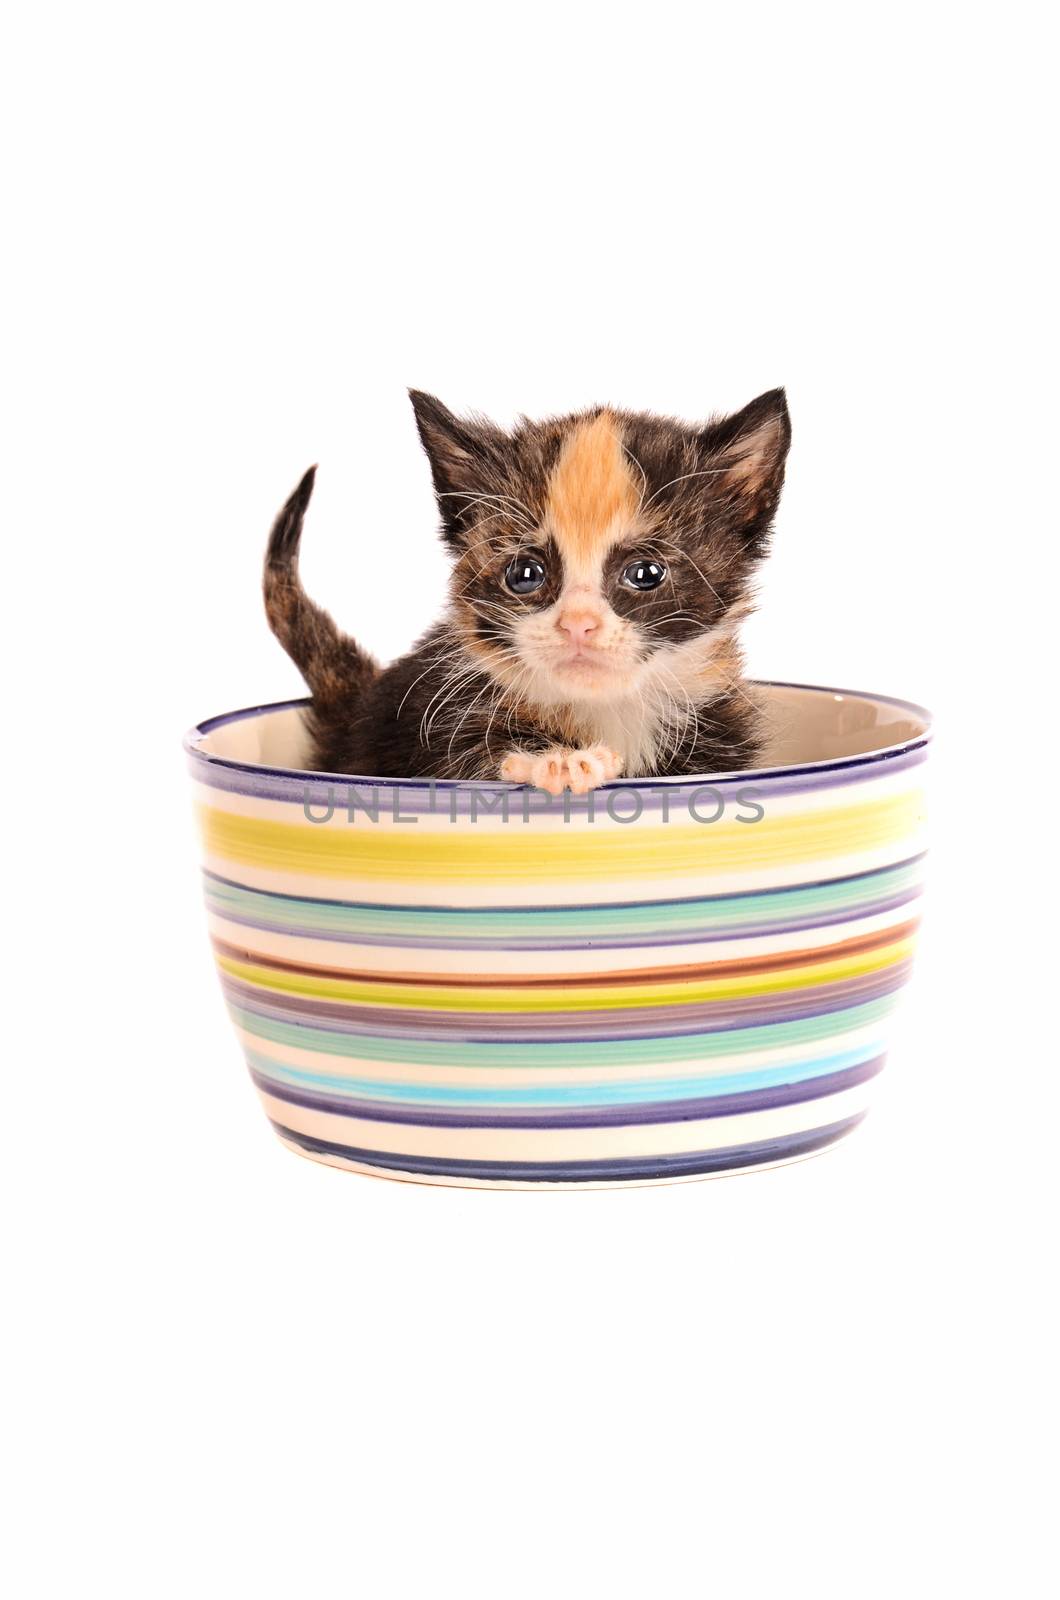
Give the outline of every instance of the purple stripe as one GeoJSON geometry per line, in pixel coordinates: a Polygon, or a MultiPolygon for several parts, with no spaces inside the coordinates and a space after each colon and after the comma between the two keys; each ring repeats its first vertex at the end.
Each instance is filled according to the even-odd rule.
{"type": "MultiPolygon", "coordinates": [[[[237,721],[310,704],[307,699],[256,707],[210,719],[188,733],[184,743],[192,773],[200,782],[228,791],[303,805],[307,779],[326,804],[327,786],[353,785],[364,795],[376,790],[385,804],[394,789],[400,792],[402,810],[424,812],[430,809],[431,786],[427,781],[394,780],[338,774],[318,774],[232,761],[202,752],[197,743],[209,732],[237,721]]],[[[688,795],[707,784],[724,790],[753,785],[773,796],[816,791],[880,776],[881,766],[902,771],[923,761],[930,731],[889,747],[831,761],[745,771],[719,776],[706,775],[665,783],[672,803],[685,807],[688,795]]],[[[469,785],[438,780],[434,787],[443,809],[448,810],[450,790],[456,794],[458,816],[467,814],[469,785]]],[[[892,705],[906,711],[929,728],[930,718],[923,708],[882,696],[848,692],[852,698],[892,705]]],[[[653,780],[619,780],[606,788],[643,788],[646,811],[661,810],[662,800],[652,794],[653,780]]],[[[815,686],[767,684],[826,695],[845,693],[815,686]]],[[[585,814],[588,805],[584,797],[573,797],[571,815],[585,814]]],[[[480,792],[510,790],[509,784],[475,785],[480,792]]],[[[546,799],[539,796],[529,811],[550,810],[546,799]]]]}
{"type": "MultiPolygon", "coordinates": [[[[902,908],[922,895],[924,889],[919,884],[900,896],[852,905],[828,915],[809,912],[801,918],[750,927],[733,925],[723,931],[708,931],[690,927],[679,933],[643,934],[638,937],[609,936],[593,931],[576,940],[555,943],[544,936],[520,938],[488,933],[475,936],[454,936],[382,935],[375,932],[344,932],[237,915],[222,904],[211,905],[216,914],[232,924],[278,934],[333,943],[407,949],[492,949],[565,952],[589,949],[629,949],[722,943],[736,939],[768,937],[841,925],[902,908]]],[[[403,908],[394,908],[397,917],[403,908]]]]}
{"type": "MultiPolygon", "coordinates": [[[[922,863],[926,860],[926,851],[868,871],[722,893],[648,900],[633,900],[609,902],[582,902],[566,904],[518,907],[518,913],[531,919],[540,914],[592,911],[617,912],[628,909],[665,908],[703,903],[716,904],[785,895],[799,891],[860,882],[868,883],[885,874],[922,863]]],[[[302,904],[338,907],[387,913],[421,912],[455,914],[470,920],[483,916],[512,913],[513,906],[502,903],[487,906],[445,905],[350,901],[336,898],[284,895],[275,897],[302,904]]],[[[269,891],[258,889],[202,868],[203,879],[235,889],[273,898],[269,891]]]]}
{"type": "Polygon", "coordinates": [[[793,1158],[823,1149],[851,1131],[864,1118],[865,1112],[813,1130],[711,1151],[560,1162],[507,1162],[419,1156],[362,1149],[312,1137],[272,1120],[279,1136],[309,1154],[330,1155],[385,1170],[421,1175],[514,1182],[530,1181],[551,1182],[629,1181],[703,1175],[793,1158]]]}
{"type": "MultiPolygon", "coordinates": [[[[363,812],[363,806],[379,804],[381,817],[396,806],[401,815],[449,815],[452,804],[446,784],[455,789],[455,813],[461,820],[469,815],[472,787],[480,797],[506,791],[512,795],[509,826],[524,826],[522,792],[502,783],[455,784],[452,780],[438,780],[436,805],[432,808],[425,784],[297,772],[290,775],[206,756],[191,750],[189,764],[194,778],[207,786],[244,796],[288,803],[302,811],[305,804],[325,810],[333,801],[337,815],[317,826],[346,826],[346,801],[350,787],[357,792],[359,808],[355,827],[376,826],[363,812]]],[[[894,750],[800,768],[751,769],[728,776],[698,778],[693,782],[666,780],[671,818],[687,811],[689,797],[707,786],[718,790],[736,804],[736,789],[755,789],[760,803],[776,798],[817,792],[879,778],[884,763],[888,773],[910,770],[926,759],[926,736],[894,750]]],[[[629,827],[660,819],[664,804],[653,779],[618,779],[595,790],[597,796],[612,789],[639,789],[644,814],[629,827]]],[[[560,806],[534,794],[528,804],[529,815],[561,813],[560,806]]],[[[568,813],[573,819],[589,814],[585,796],[571,796],[568,813]]],[[[595,809],[598,816],[607,801],[596,800],[595,809]]]]}
{"type": "Polygon", "coordinates": [[[439,1042],[458,1040],[470,1044],[596,1041],[670,1037],[719,1032],[741,1027],[813,1018],[894,993],[906,982],[912,962],[902,960],[874,974],[766,997],[756,996],[726,1001],[603,1010],[527,1013],[452,1014],[436,1011],[358,1006],[291,995],[281,996],[222,974],[222,986],[230,1001],[257,1016],[290,1024],[309,1023],[325,1031],[363,1039],[368,1045],[372,1037],[439,1042]]]}
{"type": "Polygon", "coordinates": [[[275,1099],[316,1111],[379,1122],[432,1127],[473,1127],[539,1129],[573,1127],[587,1128],[671,1123],[763,1111],[831,1096],[871,1079],[883,1068],[883,1055],[844,1070],[795,1082],[737,1093],[680,1100],[564,1108],[555,1110],[502,1112],[493,1106],[487,1109],[423,1107],[417,1108],[380,1101],[360,1100],[279,1082],[250,1067],[250,1074],[257,1088],[275,1099]]]}

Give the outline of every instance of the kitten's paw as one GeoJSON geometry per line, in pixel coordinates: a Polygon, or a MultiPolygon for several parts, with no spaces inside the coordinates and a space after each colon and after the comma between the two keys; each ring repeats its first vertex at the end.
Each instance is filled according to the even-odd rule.
{"type": "Polygon", "coordinates": [[[565,750],[567,784],[574,793],[583,793],[619,776],[622,770],[622,759],[610,748],[601,743],[586,749],[565,750]]]}
{"type": "Polygon", "coordinates": [[[532,785],[558,797],[566,787],[578,795],[618,776],[623,763],[616,753],[604,745],[596,745],[590,748],[577,749],[555,746],[541,752],[510,752],[501,764],[500,776],[503,781],[532,785]]]}

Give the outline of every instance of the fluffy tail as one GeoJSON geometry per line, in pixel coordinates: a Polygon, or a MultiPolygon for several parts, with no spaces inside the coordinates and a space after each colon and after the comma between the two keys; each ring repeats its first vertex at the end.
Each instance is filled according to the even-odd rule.
{"type": "Polygon", "coordinates": [[[334,707],[357,697],[379,671],[372,657],[339,629],[331,617],[306,595],[298,576],[298,552],[305,512],[312,494],[317,469],[311,466],[279,514],[271,532],[265,562],[263,583],[266,613],[272,631],[299,668],[319,709],[334,707]]]}

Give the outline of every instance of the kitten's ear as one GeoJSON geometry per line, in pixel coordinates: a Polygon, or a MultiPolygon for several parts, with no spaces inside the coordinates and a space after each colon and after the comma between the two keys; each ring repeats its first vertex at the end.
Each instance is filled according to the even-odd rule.
{"type": "Polygon", "coordinates": [[[700,434],[700,444],[715,474],[710,492],[725,495],[739,512],[751,539],[763,539],[779,500],[792,431],[784,389],[780,388],[763,393],[735,415],[707,425],[700,434]]]}
{"type": "Polygon", "coordinates": [[[409,389],[421,442],[429,460],[446,538],[454,541],[469,524],[470,518],[462,514],[471,511],[474,496],[494,491],[498,486],[498,475],[503,468],[507,437],[501,429],[484,418],[457,418],[438,399],[424,392],[409,389]]]}

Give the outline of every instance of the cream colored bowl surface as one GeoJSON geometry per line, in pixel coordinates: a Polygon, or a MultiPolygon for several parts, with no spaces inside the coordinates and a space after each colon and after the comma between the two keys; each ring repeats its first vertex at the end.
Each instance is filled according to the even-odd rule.
{"type": "Polygon", "coordinates": [[[924,850],[922,783],[930,720],[921,708],[878,696],[791,685],[757,685],[772,730],[768,765],[753,771],[678,780],[624,780],[577,799],[510,787],[306,773],[303,702],[244,710],[203,723],[186,740],[203,838],[206,899],[218,970],[252,1077],[278,1135],[301,1154],[359,1171],[419,1181],[491,1186],[575,1186],[674,1181],[796,1160],[826,1147],[859,1123],[884,1056],[888,1018],[909,971],[924,850]]]}

